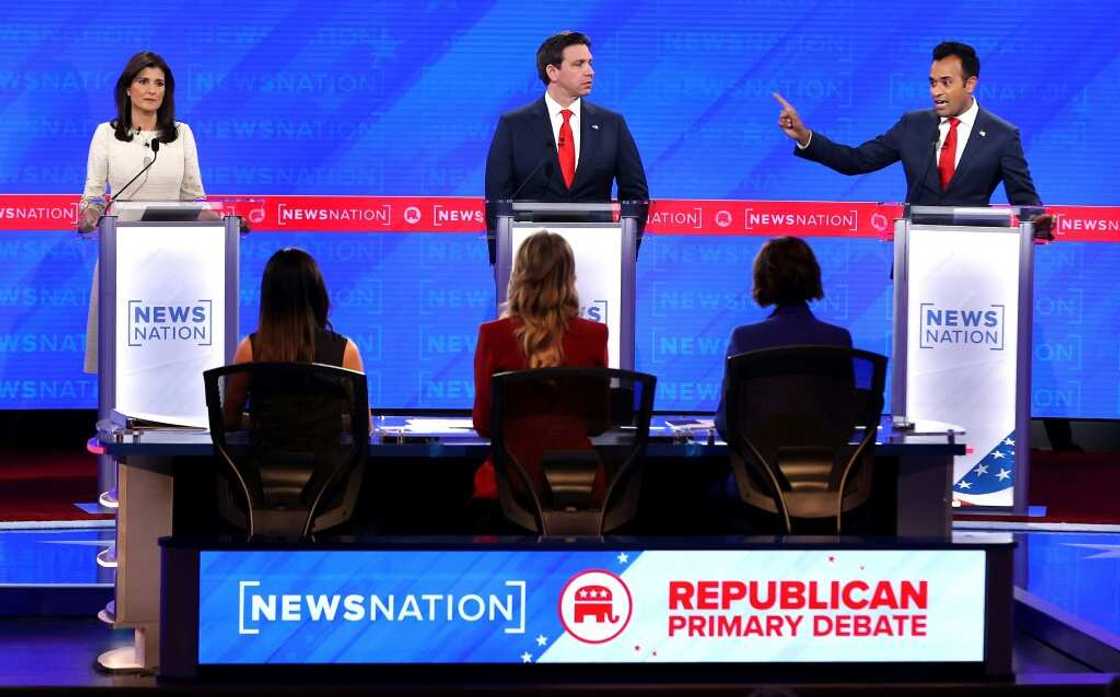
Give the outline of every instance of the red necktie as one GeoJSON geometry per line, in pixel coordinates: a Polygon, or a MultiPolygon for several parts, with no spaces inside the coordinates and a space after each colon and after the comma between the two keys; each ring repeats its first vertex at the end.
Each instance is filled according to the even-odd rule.
{"type": "Polygon", "coordinates": [[[942,191],[947,190],[955,172],[955,160],[957,145],[957,127],[960,122],[958,118],[949,118],[950,128],[940,151],[938,166],[942,191]]]}
{"type": "Polygon", "coordinates": [[[572,130],[569,122],[573,112],[567,109],[560,111],[563,118],[563,123],[559,129],[558,152],[560,165],[565,185],[570,189],[574,180],[576,164],[574,142],[572,130]]]}

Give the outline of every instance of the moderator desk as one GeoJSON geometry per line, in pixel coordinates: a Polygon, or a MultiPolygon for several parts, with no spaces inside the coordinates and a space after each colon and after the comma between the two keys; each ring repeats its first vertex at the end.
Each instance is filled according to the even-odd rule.
{"type": "Polygon", "coordinates": [[[517,537],[501,539],[384,537],[306,543],[254,542],[176,536],[162,539],[164,624],[160,653],[160,677],[181,680],[251,680],[286,686],[303,682],[418,686],[514,683],[521,685],[657,684],[858,681],[987,681],[1005,679],[1011,675],[1011,535],[972,535],[943,540],[776,537],[547,539],[517,537]]]}
{"type": "MultiPolygon", "coordinates": [[[[182,513],[205,505],[214,490],[191,490],[183,485],[192,472],[213,469],[213,448],[207,431],[181,429],[118,429],[100,435],[107,452],[120,462],[115,626],[135,628],[134,659],[142,666],[154,667],[158,657],[160,567],[159,538],[193,532],[177,522],[188,518],[182,513]]],[[[434,509],[460,505],[467,499],[472,469],[485,459],[489,444],[467,427],[468,420],[430,419],[397,416],[376,418],[369,448],[366,489],[378,490],[398,506],[409,506],[423,499],[434,509]],[[380,486],[382,476],[413,476],[415,492],[392,485],[380,486]],[[431,496],[428,486],[444,487],[443,498],[431,496]],[[432,467],[440,468],[440,477],[432,477],[432,467]]],[[[884,417],[876,450],[876,469],[893,486],[895,533],[898,537],[949,539],[951,527],[951,477],[953,457],[965,453],[965,444],[956,438],[963,430],[937,422],[919,422],[910,430],[894,430],[890,417],[884,417]]],[[[646,455],[647,486],[657,487],[658,479],[676,495],[680,481],[703,474],[716,477],[726,475],[727,448],[689,418],[656,417],[646,455]]],[[[677,522],[676,518],[664,522],[670,530],[677,522]]]]}

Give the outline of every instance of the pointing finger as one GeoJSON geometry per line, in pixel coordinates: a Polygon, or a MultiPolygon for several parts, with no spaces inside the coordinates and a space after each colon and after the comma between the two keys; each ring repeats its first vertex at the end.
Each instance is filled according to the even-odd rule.
{"type": "Polygon", "coordinates": [[[781,104],[783,108],[793,111],[795,111],[794,107],[778,92],[772,92],[772,96],[781,104]]]}

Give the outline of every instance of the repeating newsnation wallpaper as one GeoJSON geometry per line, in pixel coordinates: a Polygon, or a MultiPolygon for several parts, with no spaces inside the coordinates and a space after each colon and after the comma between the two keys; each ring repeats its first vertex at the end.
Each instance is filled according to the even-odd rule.
{"type": "MultiPolygon", "coordinates": [[[[846,177],[792,157],[790,142],[776,128],[775,89],[797,105],[810,127],[852,144],[883,132],[905,111],[930,106],[926,82],[931,46],[952,37],[977,45],[983,62],[979,102],[1019,126],[1038,189],[1047,203],[1116,205],[1120,200],[1115,172],[1120,153],[1115,118],[1120,102],[1120,46],[1115,39],[1116,2],[700,2],[685,0],[530,3],[511,1],[261,1],[240,6],[208,0],[160,1],[106,11],[82,2],[49,1],[6,5],[0,29],[0,193],[80,193],[88,144],[95,125],[112,117],[112,85],[129,55],[142,48],[162,52],[176,73],[178,114],[197,136],[205,188],[212,194],[349,194],[481,196],[485,153],[498,114],[540,96],[532,55],[543,35],[574,27],[591,34],[597,74],[592,99],[624,113],[642,152],[654,198],[898,201],[906,194],[899,166],[865,177],[846,177]]],[[[321,262],[332,293],[334,326],[357,340],[369,368],[374,406],[467,407],[473,398],[471,367],[477,324],[495,315],[493,283],[481,238],[459,234],[395,234],[381,230],[374,234],[254,233],[243,242],[241,316],[244,333],[255,326],[259,275],[267,257],[281,245],[304,246],[321,262]]],[[[658,409],[714,409],[726,340],[732,327],[764,316],[750,301],[748,269],[761,237],[649,236],[638,264],[637,368],[659,375],[658,409]]],[[[59,232],[0,232],[0,408],[94,407],[97,380],[81,373],[86,309],[96,245],[59,232]]],[[[1120,293],[1120,243],[1062,243],[1038,250],[1036,285],[1033,410],[1036,416],[1120,417],[1120,293]]],[[[850,327],[859,347],[890,353],[890,246],[873,239],[812,239],[823,266],[828,297],[815,309],[824,319],[850,327]]]]}

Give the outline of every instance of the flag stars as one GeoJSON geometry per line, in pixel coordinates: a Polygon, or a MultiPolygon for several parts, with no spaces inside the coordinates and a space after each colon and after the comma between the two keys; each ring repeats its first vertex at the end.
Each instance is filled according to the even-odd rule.
{"type": "Polygon", "coordinates": [[[958,482],[956,486],[962,490],[966,490],[971,488],[971,483],[967,481],[963,480],[958,482]]]}
{"type": "Polygon", "coordinates": [[[973,470],[976,475],[982,475],[988,473],[988,466],[983,464],[979,464],[973,470]]]}
{"type": "Polygon", "coordinates": [[[1004,481],[1011,478],[1011,474],[1010,470],[1003,468],[1002,467],[996,476],[1000,481],[1004,481]]]}
{"type": "Polygon", "coordinates": [[[1005,458],[1005,454],[997,450],[991,453],[991,456],[995,459],[1001,459],[1005,458]]]}
{"type": "Polygon", "coordinates": [[[1011,437],[1004,439],[1003,444],[1009,446],[1015,446],[1015,442],[1011,437]]]}
{"type": "Polygon", "coordinates": [[[526,651],[526,652],[522,653],[520,657],[521,657],[522,663],[532,663],[532,654],[526,651]]]}
{"type": "Polygon", "coordinates": [[[620,552],[617,557],[618,563],[624,565],[628,563],[629,559],[628,554],[624,552],[620,552]]]}
{"type": "Polygon", "coordinates": [[[547,637],[542,634],[536,637],[536,641],[537,645],[542,647],[547,645],[548,641],[547,637]]]}

